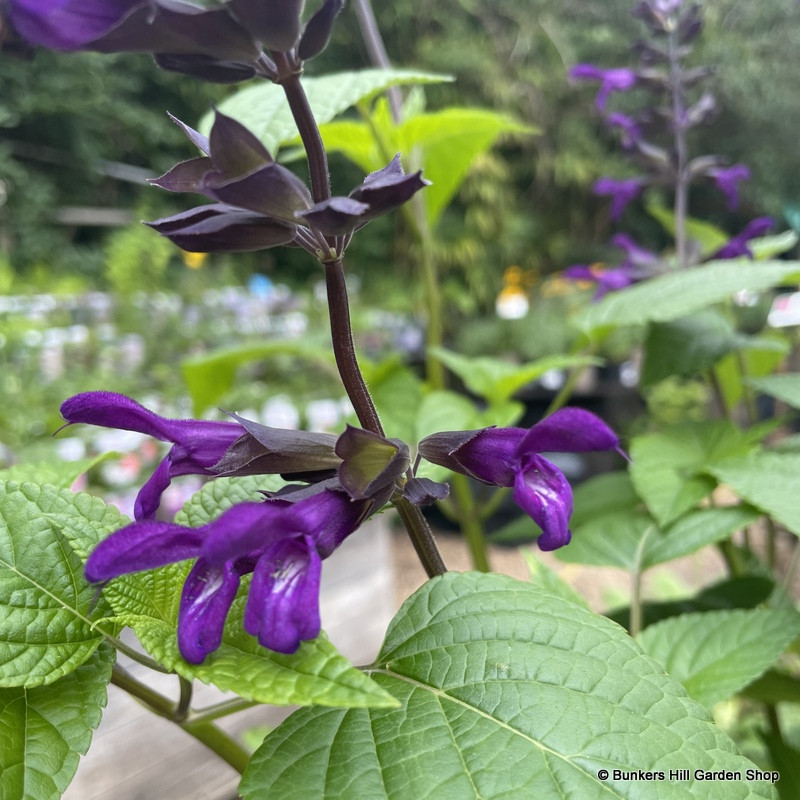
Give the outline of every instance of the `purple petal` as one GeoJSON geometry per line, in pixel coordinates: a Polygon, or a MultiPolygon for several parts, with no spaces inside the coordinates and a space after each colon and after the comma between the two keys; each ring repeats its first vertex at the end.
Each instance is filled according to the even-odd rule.
{"type": "Polygon", "coordinates": [[[272,156],[256,136],[246,127],[231,117],[216,111],[209,139],[211,156],[215,169],[228,178],[243,176],[265,165],[274,163],[272,156]]]}
{"type": "Polygon", "coordinates": [[[287,529],[309,536],[315,543],[322,558],[328,557],[344,539],[356,530],[373,509],[373,503],[368,500],[352,500],[345,492],[326,489],[292,504],[286,511],[286,515],[290,522],[287,529]]]}
{"type": "Polygon", "coordinates": [[[740,233],[733,237],[719,250],[714,254],[713,258],[720,259],[728,259],[740,257],[746,257],[753,258],[753,254],[748,245],[749,240],[762,236],[768,232],[774,225],[774,220],[769,217],[761,217],[750,221],[740,233]]]}
{"type": "Polygon", "coordinates": [[[157,511],[162,493],[169,485],[172,478],[188,474],[215,475],[211,469],[222,457],[227,450],[243,433],[243,429],[236,423],[195,420],[172,420],[157,415],[126,396],[109,392],[87,392],[71,397],[61,405],[61,413],[68,423],[85,423],[104,427],[135,431],[165,441],[173,442],[174,446],[138,494],[134,508],[135,518],[142,519],[153,516],[157,511]]]}
{"type": "Polygon", "coordinates": [[[151,184],[172,192],[188,192],[203,193],[205,186],[205,177],[212,168],[211,159],[207,157],[200,157],[178,163],[161,177],[147,181],[151,184]]]}
{"type": "Polygon", "coordinates": [[[208,137],[198,132],[183,122],[173,115],[167,112],[170,119],[173,122],[181,129],[186,137],[206,156],[210,155],[210,143],[208,137]]]}
{"type": "Polygon", "coordinates": [[[630,268],[634,276],[641,277],[646,277],[661,264],[661,259],[654,253],[638,245],[628,234],[619,233],[612,236],[611,243],[625,252],[626,256],[623,266],[630,268]]]}
{"type": "Polygon", "coordinates": [[[286,514],[292,508],[283,503],[269,501],[241,503],[233,506],[216,519],[204,526],[204,539],[202,554],[209,564],[216,565],[242,557],[254,551],[263,551],[273,545],[279,538],[292,535],[298,532],[286,514]]]}
{"type": "Polygon", "coordinates": [[[343,196],[335,196],[314,204],[309,210],[299,210],[295,213],[295,217],[314,229],[326,235],[338,235],[351,233],[358,227],[369,208],[367,204],[343,196]]]}
{"type": "Polygon", "coordinates": [[[408,175],[404,173],[398,153],[386,166],[368,175],[361,184],[350,192],[349,196],[355,200],[365,203],[369,206],[369,211],[364,215],[366,219],[371,219],[386,213],[406,202],[419,190],[431,183],[421,177],[421,171],[408,175]]]}
{"type": "Polygon", "coordinates": [[[252,64],[238,61],[221,60],[209,55],[201,54],[171,54],[155,53],[154,59],[158,67],[164,70],[186,75],[208,82],[224,84],[238,83],[249,79],[255,76],[256,72],[255,68],[252,64]]]}
{"type": "Polygon", "coordinates": [[[315,638],[320,632],[319,595],[321,572],[321,560],[310,537],[304,536],[284,540],[275,544],[259,559],[254,572],[244,616],[244,627],[247,632],[257,637],[260,644],[276,652],[290,654],[295,652],[302,641],[315,638]]]}
{"type": "Polygon", "coordinates": [[[614,92],[628,91],[636,85],[637,79],[637,73],[629,68],[602,69],[594,65],[588,64],[579,64],[572,67],[568,74],[571,79],[586,80],[596,80],[601,82],[601,86],[596,97],[596,105],[599,110],[604,110],[609,95],[614,92]]]}
{"type": "Polygon", "coordinates": [[[230,562],[215,568],[200,558],[187,576],[182,593],[178,622],[178,643],[181,654],[188,663],[201,664],[207,655],[217,649],[221,644],[225,621],[240,584],[240,575],[230,562]]]}
{"type": "Polygon", "coordinates": [[[729,167],[723,167],[711,168],[708,172],[709,176],[713,178],[718,188],[725,196],[728,209],[732,210],[736,208],[739,202],[738,187],[739,182],[750,178],[750,171],[746,165],[742,164],[736,164],[729,167]]]}
{"type": "Polygon", "coordinates": [[[100,582],[125,574],[153,568],[195,557],[199,554],[203,536],[202,530],[159,521],[147,520],[133,523],[115,532],[96,546],[86,562],[85,575],[89,582],[100,582]]]}
{"type": "Polygon", "coordinates": [[[227,204],[291,223],[295,223],[295,214],[311,207],[311,196],[305,184],[287,168],[271,162],[259,168],[247,175],[229,180],[224,174],[212,173],[206,176],[205,190],[210,196],[227,204]]]}
{"type": "Polygon", "coordinates": [[[160,505],[161,497],[171,483],[172,475],[172,462],[169,453],[161,462],[137,494],[134,504],[134,518],[139,521],[155,517],[160,505]]]}
{"type": "Polygon", "coordinates": [[[168,238],[181,248],[190,252],[242,252],[262,250],[281,245],[289,245],[296,237],[296,227],[262,215],[219,203],[199,207],[165,218],[145,223],[150,227],[168,238]]]}
{"type": "Polygon", "coordinates": [[[627,205],[637,197],[643,188],[642,180],[638,178],[619,180],[608,178],[601,178],[594,183],[593,193],[600,196],[612,196],[611,218],[615,220],[619,219],[627,205]]]}
{"type": "Polygon", "coordinates": [[[301,16],[304,0],[242,0],[232,0],[229,4],[233,12],[244,28],[271,50],[285,52],[291,49],[297,42],[300,36],[301,16]]]}
{"type": "Polygon", "coordinates": [[[592,413],[581,408],[567,407],[559,410],[532,426],[525,434],[518,447],[518,453],[521,457],[529,453],[556,452],[581,452],[597,450],[620,450],[619,438],[601,419],[592,413]]]}
{"type": "Polygon", "coordinates": [[[451,454],[460,467],[459,471],[464,472],[482,481],[499,486],[513,486],[517,450],[526,433],[522,428],[488,428],[481,431],[451,454]]]}
{"type": "Polygon", "coordinates": [[[100,37],[115,25],[135,7],[141,4],[141,0],[11,0],[8,10],[12,24],[21,36],[32,43],[53,49],[67,51],[78,50],[91,41],[100,37]]]}
{"type": "Polygon", "coordinates": [[[530,455],[524,458],[515,476],[514,484],[513,499],[542,529],[542,535],[538,538],[537,543],[540,549],[548,551],[566,545],[570,540],[569,520],[573,509],[572,489],[562,472],[550,462],[540,456],[530,455]]]}
{"type": "Polygon", "coordinates": [[[343,0],[324,0],[323,4],[309,20],[304,30],[298,46],[298,55],[303,60],[308,60],[314,58],[324,50],[328,43],[334,23],[344,4],[343,0]]]}

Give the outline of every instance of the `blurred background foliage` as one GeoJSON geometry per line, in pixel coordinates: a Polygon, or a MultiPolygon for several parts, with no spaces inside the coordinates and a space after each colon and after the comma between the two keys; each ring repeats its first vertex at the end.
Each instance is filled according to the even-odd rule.
{"type": "MultiPolygon", "coordinates": [[[[523,361],[566,351],[575,337],[564,321],[578,300],[554,274],[572,263],[609,259],[608,239],[617,229],[608,217],[608,202],[591,194],[593,180],[628,170],[614,136],[605,129],[593,105],[594,87],[569,85],[566,75],[571,64],[588,61],[606,67],[629,65],[640,24],[629,15],[633,0],[609,0],[601,4],[575,0],[440,0],[435,4],[398,0],[374,5],[393,65],[450,74],[455,81],[414,89],[416,108],[439,109],[452,105],[492,108],[538,130],[535,135],[513,135],[476,159],[460,191],[437,225],[435,255],[446,305],[447,345],[467,355],[508,354],[523,361]],[[500,320],[494,305],[514,264],[532,306],[523,320],[500,320]]],[[[254,272],[305,296],[300,303],[310,316],[323,314],[311,291],[320,278],[318,266],[304,252],[287,249],[208,258],[199,270],[189,269],[182,254],[137,222],[186,209],[194,199],[150,188],[144,181],[194,154],[182,134],[166,117],[166,110],[194,126],[206,111],[238,88],[197,82],[156,70],[148,57],[83,53],[63,55],[40,50],[25,57],[2,53],[0,69],[0,294],[107,292],[114,300],[113,324],[119,337],[139,331],[151,356],[117,388],[132,390],[135,385],[182,392],[177,365],[182,353],[237,343],[247,334],[209,321],[207,326],[186,327],[184,309],[173,315],[132,300],[142,292],[178,294],[190,311],[212,287],[244,286],[254,272]]],[[[693,196],[692,213],[734,232],[749,218],[767,213],[779,218],[800,200],[800,161],[797,148],[800,23],[796,0],[749,3],[742,0],[708,0],[704,4],[705,30],[695,51],[695,64],[712,64],[720,115],[692,141],[694,153],[717,153],[750,166],[754,177],[743,188],[742,206],[732,214],[713,193],[693,196]]],[[[52,429],[57,402],[72,391],[96,387],[91,365],[107,364],[94,376],[104,385],[114,371],[114,355],[83,365],[80,385],[53,384],[38,401],[40,367],[21,368],[42,345],[19,314],[8,312],[2,321],[5,409],[0,440],[16,446],[32,434],[52,429]],[[27,419],[38,402],[50,410],[27,419]]],[[[357,235],[348,253],[348,271],[360,287],[355,306],[371,326],[370,307],[407,315],[419,309],[419,287],[412,282],[418,253],[399,213],[375,221],[357,235]]],[[[329,49],[306,66],[309,75],[370,67],[353,6],[343,11],[329,49]]],[[[624,228],[654,250],[664,244],[662,229],[638,206],[625,213],[624,228]]],[[[352,186],[364,177],[355,165],[335,153],[330,161],[336,187],[352,186]]],[[[46,314],[36,324],[41,334],[59,321],[46,314]]],[[[62,324],[82,323],[79,312],[62,324]]],[[[112,346],[98,338],[98,352],[112,346]]],[[[292,164],[304,176],[303,163],[292,164]]]]}
{"type": "MultiPolygon", "coordinates": [[[[454,305],[467,313],[490,309],[507,265],[516,264],[542,277],[590,254],[601,258],[610,232],[607,202],[591,196],[591,183],[602,174],[620,174],[622,162],[616,143],[593,112],[591,88],[570,86],[565,75],[570,65],[587,60],[609,68],[631,62],[630,48],[641,28],[630,15],[631,0],[611,0],[601,5],[580,0],[442,0],[434,5],[398,0],[375,8],[394,66],[422,68],[454,75],[455,82],[426,88],[429,109],[451,104],[482,106],[506,112],[542,131],[538,136],[517,137],[478,160],[438,231],[441,260],[452,276],[454,305]]],[[[91,209],[107,208],[111,225],[184,208],[186,200],[144,186],[143,179],[192,154],[183,136],[166,118],[166,110],[191,123],[233,89],[184,79],[155,70],[147,57],[82,53],[66,56],[38,50],[31,59],[0,57],[0,186],[0,251],[19,275],[33,274],[43,263],[51,273],[84,276],[94,287],[110,278],[102,269],[103,245],[111,227],[91,224],[91,209]]],[[[704,5],[706,28],[696,52],[696,63],[713,64],[720,113],[715,123],[697,136],[696,152],[721,152],[732,161],[748,162],[754,172],[737,219],[729,219],[716,198],[696,197],[699,217],[707,210],[714,222],[735,228],[739,220],[765,213],[780,217],[785,206],[799,202],[800,162],[796,155],[800,113],[795,90],[800,81],[800,18],[795,0],[748,3],[737,0],[708,0],[704,5]]],[[[351,252],[350,268],[366,280],[365,289],[385,298],[394,279],[402,281],[413,253],[391,234],[393,222],[368,227],[351,252]],[[372,268],[376,261],[392,261],[391,275],[372,268]]],[[[347,7],[328,51],[307,66],[310,75],[369,66],[353,8],[347,7]]],[[[290,282],[304,283],[315,268],[301,252],[245,256],[241,262],[290,282]]],[[[653,222],[632,212],[625,225],[655,234],[653,222]]],[[[335,158],[333,168],[359,180],[352,166],[335,158]]]]}

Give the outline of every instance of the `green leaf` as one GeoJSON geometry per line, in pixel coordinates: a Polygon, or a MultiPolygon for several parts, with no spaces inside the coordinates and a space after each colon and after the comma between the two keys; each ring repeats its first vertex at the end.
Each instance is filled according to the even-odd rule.
{"type": "Polygon", "coordinates": [[[252,361],[269,359],[279,355],[288,355],[303,359],[325,370],[335,369],[335,361],[330,350],[302,340],[275,340],[262,343],[222,349],[185,360],[182,364],[183,375],[193,404],[193,413],[199,417],[207,408],[214,406],[233,387],[239,367],[252,361]]]}
{"type": "Polygon", "coordinates": [[[780,776],[776,784],[781,800],[795,800],[800,794],[800,750],[787,744],[780,735],[769,734],[761,731],[761,737],[769,753],[771,764],[775,769],[776,773],[780,776]]]}
{"type": "MultiPolygon", "coordinates": [[[[400,85],[439,83],[453,80],[448,76],[420,71],[369,69],[336,73],[318,77],[303,78],[303,86],[318,125],[325,123],[360,101],[367,100],[390,87],[400,85]]],[[[297,137],[298,132],[282,87],[271,83],[262,83],[240,90],[218,105],[221,112],[236,119],[250,129],[263,143],[274,157],[281,145],[297,137]]],[[[200,123],[200,130],[208,133],[214,116],[208,113],[200,123]]]]}
{"type": "Polygon", "coordinates": [[[411,443],[416,442],[416,426],[417,412],[423,399],[423,382],[402,361],[398,356],[370,366],[366,361],[362,361],[362,371],[379,413],[386,435],[411,443]]]}
{"type": "Polygon", "coordinates": [[[772,396],[796,409],[800,409],[800,374],[796,373],[786,373],[788,374],[771,375],[758,378],[751,378],[746,382],[758,391],[772,396]]]}
{"type": "Polygon", "coordinates": [[[577,527],[595,517],[616,511],[626,511],[631,510],[641,503],[639,498],[634,489],[627,470],[619,470],[595,476],[579,484],[573,492],[574,510],[571,520],[572,527],[577,527]]]}
{"type": "Polygon", "coordinates": [[[94,457],[81,459],[73,461],[63,461],[55,459],[45,462],[25,462],[0,470],[0,481],[14,481],[19,483],[30,482],[53,485],[59,488],[69,488],[83,474],[103,462],[119,457],[119,454],[112,451],[94,457]]]}
{"type": "Polygon", "coordinates": [[[488,109],[451,107],[434,112],[417,114],[396,126],[380,106],[371,113],[371,125],[363,122],[339,121],[321,126],[321,133],[328,152],[340,152],[366,171],[373,171],[385,165],[385,153],[378,144],[372,127],[377,128],[384,143],[392,149],[410,157],[413,152],[414,164],[422,168],[425,178],[433,182],[422,194],[428,225],[434,227],[444,210],[458,190],[475,158],[488,150],[499,136],[505,134],[533,134],[535,130],[518,122],[511,117],[488,109]]]}
{"type": "Polygon", "coordinates": [[[545,591],[582,606],[588,607],[587,601],[566,582],[559,577],[555,572],[542,562],[534,551],[526,548],[520,551],[531,574],[531,583],[539,587],[545,591]]]}
{"type": "Polygon", "coordinates": [[[800,633],[800,614],[793,610],[775,609],[753,609],[689,614],[651,625],[637,637],[643,649],[665,667],[669,675],[682,682],[689,694],[707,707],[726,699],[746,686],[770,667],[800,633]]]}
{"type": "MultiPolygon", "coordinates": [[[[731,238],[725,231],[709,222],[689,217],[685,221],[687,237],[701,246],[701,257],[708,257],[721,248],[731,238]]],[[[664,228],[671,236],[675,237],[676,229],[674,212],[666,207],[658,194],[654,192],[648,192],[645,196],[645,208],[664,228]]]]}
{"type": "Polygon", "coordinates": [[[741,290],[761,291],[780,284],[800,281],[800,266],[797,262],[773,261],[754,263],[747,259],[736,259],[710,263],[684,271],[674,271],[618,292],[610,293],[599,302],[588,307],[576,321],[580,329],[591,338],[600,338],[617,328],[655,322],[665,322],[679,318],[729,298],[741,290]]]}
{"type": "Polygon", "coordinates": [[[800,495],[800,454],[757,451],[708,466],[709,471],[721,482],[729,485],[738,496],[765,512],[796,535],[800,537],[800,506],[796,500],[800,495]]]}
{"type": "Polygon", "coordinates": [[[435,347],[430,349],[431,353],[463,381],[465,385],[471,392],[492,402],[497,403],[509,400],[517,391],[551,370],[602,364],[602,360],[591,356],[573,355],[554,355],[519,365],[488,357],[467,357],[442,348],[435,347]]]}
{"type": "MultiPolygon", "coordinates": [[[[658,602],[645,602],[641,605],[643,628],[658,621],[693,612],[740,608],[754,608],[767,601],[775,588],[774,581],[761,576],[745,575],[741,577],[727,579],[707,587],[694,596],[678,600],[658,602]]],[[[630,624],[630,609],[625,607],[607,612],[606,616],[628,629],[630,624]]]]}
{"type": "Polygon", "coordinates": [[[701,548],[727,538],[735,531],[756,521],[761,515],[752,509],[736,507],[732,508],[706,509],[689,512],[662,531],[651,517],[644,511],[632,511],[613,512],[593,518],[574,528],[573,538],[569,546],[556,551],[555,556],[563,562],[619,567],[638,572],[697,551],[701,548]]]}
{"type": "Polygon", "coordinates": [[[95,606],[96,589],[83,578],[83,556],[107,533],[122,526],[124,519],[115,508],[106,506],[100,499],[51,486],[26,483],[2,482],[0,486],[0,680],[0,686],[34,687],[51,683],[68,674],[90,658],[103,639],[95,622],[110,612],[104,603],[95,606]]]}
{"type": "Polygon", "coordinates": [[[748,685],[740,694],[763,703],[774,704],[785,702],[800,704],[800,681],[797,677],[775,670],[767,670],[764,674],[748,685]]]}
{"type": "Polygon", "coordinates": [[[253,757],[239,789],[244,798],[369,798],[373,800],[446,800],[574,797],[583,800],[606,798],[740,798],[775,797],[766,782],[671,782],[668,793],[660,781],[597,780],[600,769],[665,770],[665,781],[669,769],[744,770],[753,766],[712,722],[707,711],[687,697],[682,687],[641,651],[622,629],[583,607],[531,585],[493,574],[449,573],[429,581],[405,603],[391,625],[374,670],[376,680],[403,704],[399,709],[344,710],[300,709],[271,734],[253,757]]]}
{"type": "MultiPolygon", "coordinates": [[[[313,641],[303,643],[295,655],[282,655],[261,647],[256,639],[244,632],[242,623],[246,598],[240,591],[227,620],[221,647],[207,658],[203,665],[191,665],[184,661],[179,652],[176,634],[182,584],[189,570],[189,563],[183,562],[159,569],[123,576],[112,581],[105,587],[104,593],[116,612],[118,621],[133,628],[144,648],[163,666],[190,680],[196,678],[226,691],[233,691],[245,698],[276,705],[313,704],[340,706],[386,706],[395,704],[392,698],[364,673],[352,667],[323,634],[313,641]]],[[[265,476],[247,476],[233,479],[220,478],[207,484],[186,503],[175,519],[180,523],[199,526],[214,518],[235,503],[256,499],[259,491],[265,488],[265,476]]]]}
{"type": "Polygon", "coordinates": [[[788,230],[781,233],[757,238],[749,241],[748,246],[757,261],[761,261],[770,259],[787,252],[796,246],[800,237],[796,231],[788,230]]]}
{"type": "Polygon", "coordinates": [[[644,361],[641,377],[642,386],[647,387],[673,375],[692,376],[705,371],[725,355],[740,346],[740,339],[731,322],[715,309],[708,309],[668,322],[651,324],[644,345],[644,361]]]}
{"type": "Polygon", "coordinates": [[[727,421],[709,421],[702,423],[684,423],[668,428],[661,432],[646,434],[632,438],[630,449],[632,461],[629,471],[637,492],[660,525],[665,525],[680,516],[710,494],[716,483],[703,472],[709,464],[749,450],[752,446],[749,436],[727,421]]]}
{"type": "Polygon", "coordinates": [[[727,407],[732,408],[741,400],[744,394],[743,374],[754,378],[764,376],[776,370],[792,348],[782,332],[770,331],[765,334],[752,338],[746,348],[738,352],[727,355],[714,367],[714,372],[727,407]]]}
{"type": "Polygon", "coordinates": [[[535,130],[520,123],[508,115],[485,109],[449,107],[435,112],[420,114],[402,123],[394,130],[394,142],[401,153],[418,153],[425,177],[433,183],[422,193],[428,225],[433,229],[444,210],[460,187],[469,168],[477,156],[487,151],[501,134],[533,134],[535,130]]]}
{"type": "Polygon", "coordinates": [[[86,662],[69,674],[48,685],[34,688],[0,688],[0,729],[3,733],[0,743],[0,796],[6,800],[57,800],[67,788],[77,769],[80,755],[85,754],[91,742],[92,732],[98,725],[107,699],[107,685],[110,679],[115,652],[109,645],[101,645],[86,662]]]}

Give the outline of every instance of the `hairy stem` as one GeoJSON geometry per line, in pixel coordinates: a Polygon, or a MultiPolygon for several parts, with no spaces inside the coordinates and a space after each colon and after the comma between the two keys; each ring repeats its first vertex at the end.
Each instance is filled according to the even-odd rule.
{"type": "Polygon", "coordinates": [[[313,198],[315,202],[320,202],[331,197],[330,179],[327,156],[318,127],[300,79],[301,72],[299,68],[294,69],[285,53],[273,53],[280,75],[279,82],[284,91],[293,117],[298,128],[308,161],[313,198]]]}
{"type": "Polygon", "coordinates": [[[341,258],[325,264],[326,283],[332,342],[336,363],[346,391],[362,427],[383,436],[383,429],[377,411],[358,364],[352,334],[349,305],[343,267],[341,258]]]}
{"type": "Polygon", "coordinates": [[[177,724],[184,730],[218,755],[238,772],[242,775],[249,762],[250,754],[230,736],[209,721],[185,719],[180,720],[180,704],[176,706],[173,702],[132,676],[123,668],[115,664],[112,670],[112,683],[133,696],[154,713],[177,724]]]}
{"type": "Polygon", "coordinates": [[[436,546],[434,538],[427,521],[418,507],[403,498],[399,498],[393,502],[405,526],[417,554],[429,578],[443,574],[448,570],[436,546]]]}

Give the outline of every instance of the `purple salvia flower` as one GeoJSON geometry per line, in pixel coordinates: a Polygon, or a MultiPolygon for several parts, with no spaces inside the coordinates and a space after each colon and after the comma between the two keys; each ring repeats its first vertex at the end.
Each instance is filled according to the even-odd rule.
{"type": "Polygon", "coordinates": [[[8,11],[12,24],[21,36],[32,43],[57,50],[69,51],[78,50],[102,36],[122,21],[136,6],[141,5],[140,0],[9,0],[8,11]]]}
{"type": "Polygon", "coordinates": [[[725,196],[728,209],[732,210],[738,207],[739,202],[738,185],[739,182],[750,178],[750,171],[746,165],[742,164],[735,164],[728,167],[713,167],[709,169],[707,174],[714,180],[718,188],[725,196]]]}
{"type": "Polygon", "coordinates": [[[621,453],[619,439],[605,423],[592,413],[578,408],[563,408],[526,430],[518,428],[485,428],[480,430],[437,433],[423,439],[419,445],[419,453],[429,461],[471,476],[486,483],[504,487],[513,487],[513,499],[543,530],[537,542],[541,550],[553,550],[566,544],[570,541],[569,520],[573,507],[572,490],[562,472],[541,454],[547,452],[578,452],[614,449],[621,453]]]}
{"type": "Polygon", "coordinates": [[[741,257],[754,258],[752,251],[748,245],[749,240],[765,235],[773,227],[774,223],[773,219],[769,217],[761,217],[750,221],[740,233],[733,237],[713,255],[711,259],[729,259],[741,257]]]}
{"type": "Polygon", "coordinates": [[[68,424],[83,423],[139,432],[163,441],[173,442],[173,446],[138,494],[135,502],[134,515],[137,520],[155,517],[161,496],[174,477],[190,474],[217,475],[212,469],[232,444],[244,434],[244,429],[236,423],[195,420],[173,420],[162,417],[146,409],[134,400],[123,395],[109,392],[97,391],[79,394],[68,399],[61,405],[61,413],[68,424]]]}
{"type": "Polygon", "coordinates": [[[611,93],[627,91],[633,88],[637,82],[637,73],[629,68],[621,68],[603,69],[591,64],[577,64],[570,69],[569,74],[570,79],[601,81],[601,85],[596,97],[596,106],[602,112],[605,108],[607,100],[611,93]]]}
{"type": "Polygon", "coordinates": [[[352,501],[344,491],[322,490],[294,503],[284,500],[239,503],[226,511],[218,518],[197,528],[153,520],[138,521],[120,529],[98,544],[86,562],[86,578],[92,582],[103,582],[122,575],[193,558],[197,559],[184,584],[178,618],[178,641],[181,654],[189,663],[199,663],[220,646],[227,616],[243,575],[254,572],[243,625],[264,647],[286,654],[295,653],[301,642],[316,637],[320,632],[319,593],[321,561],[353,532],[374,507],[370,501],[352,501]]]}
{"type": "Polygon", "coordinates": [[[610,196],[612,200],[610,216],[614,220],[619,219],[628,204],[634,200],[641,192],[644,184],[642,178],[621,179],[621,180],[605,177],[597,180],[593,186],[593,193],[599,196],[610,196]]]}
{"type": "Polygon", "coordinates": [[[624,233],[617,233],[611,239],[611,244],[625,251],[625,258],[621,265],[630,269],[634,278],[639,279],[652,276],[657,270],[661,263],[661,259],[655,253],[640,246],[628,235],[624,233]]]}

